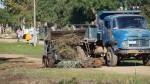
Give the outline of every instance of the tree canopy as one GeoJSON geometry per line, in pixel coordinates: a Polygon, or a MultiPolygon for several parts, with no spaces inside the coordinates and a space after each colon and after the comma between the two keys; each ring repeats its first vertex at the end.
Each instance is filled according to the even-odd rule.
{"type": "MultiPolygon", "coordinates": [[[[141,8],[143,13],[141,14],[144,14],[149,21],[150,19],[150,14],[149,16],[150,10],[150,5],[149,7],[150,1],[150,0],[36,0],[36,11],[37,21],[43,23],[47,22],[59,25],[64,26],[68,24],[81,24],[90,23],[90,22],[95,20],[96,18],[96,13],[101,10],[116,10],[122,6],[130,10],[133,9],[133,5],[134,7],[138,7],[137,6],[141,8]]],[[[21,22],[26,25],[33,25],[33,0],[4,0],[6,7],[6,9],[5,10],[9,12],[11,15],[11,23],[20,25],[21,23],[21,22]]]]}
{"type": "Polygon", "coordinates": [[[89,0],[38,0],[37,3],[37,15],[39,20],[44,21],[60,24],[63,26],[65,26],[67,24],[85,23],[89,23],[91,21],[95,19],[95,14],[96,14],[98,10],[114,10],[118,8],[117,0],[91,0],[93,1],[89,0]]]}
{"type": "Polygon", "coordinates": [[[0,7],[0,23],[4,23],[5,24],[10,22],[11,20],[10,14],[4,9],[1,9],[0,7]]]}
{"type": "Polygon", "coordinates": [[[32,6],[33,2],[32,0],[5,0],[6,9],[13,17],[12,18],[12,22],[13,24],[20,25],[24,18],[25,20],[25,22],[23,22],[24,25],[26,21],[26,23],[26,24],[31,25],[32,23],[33,17],[32,19],[33,15],[33,10],[32,12],[33,8],[33,4],[32,6]]]}

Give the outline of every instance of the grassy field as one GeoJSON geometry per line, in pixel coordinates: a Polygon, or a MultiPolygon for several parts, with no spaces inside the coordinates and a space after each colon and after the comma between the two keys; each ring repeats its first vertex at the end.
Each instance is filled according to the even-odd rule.
{"type": "Polygon", "coordinates": [[[8,43],[4,42],[0,42],[0,53],[4,53],[5,55],[5,53],[10,54],[21,54],[28,55],[32,57],[41,58],[44,53],[44,46],[42,45],[38,45],[35,47],[34,48],[32,44],[27,44],[22,42],[8,43]]]}
{"type": "MultiPolygon", "coordinates": [[[[45,79],[45,82],[41,84],[52,84],[54,83],[49,83],[49,81],[52,81],[56,83],[63,84],[150,84],[150,80],[149,79],[150,77],[145,76],[133,75],[129,75],[113,74],[107,74],[102,72],[98,72],[98,69],[90,69],[68,68],[58,69],[60,68],[47,69],[43,68],[35,69],[17,68],[12,68],[14,69],[11,69],[7,72],[11,72],[11,75],[12,77],[16,75],[17,73],[17,76],[22,76],[20,77],[26,79],[31,79],[33,80],[38,79],[38,83],[42,82],[43,80],[41,79],[45,79]]],[[[4,76],[4,73],[3,74],[4,76]]]]}

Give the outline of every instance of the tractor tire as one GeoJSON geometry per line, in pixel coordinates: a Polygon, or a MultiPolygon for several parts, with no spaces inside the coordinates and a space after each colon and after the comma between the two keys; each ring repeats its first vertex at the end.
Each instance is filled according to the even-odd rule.
{"type": "Polygon", "coordinates": [[[143,64],[147,66],[150,66],[150,55],[146,56],[143,58],[143,64]]]}
{"type": "Polygon", "coordinates": [[[118,58],[114,53],[111,47],[108,47],[107,52],[106,58],[106,62],[107,66],[116,66],[118,61],[118,58]]]}

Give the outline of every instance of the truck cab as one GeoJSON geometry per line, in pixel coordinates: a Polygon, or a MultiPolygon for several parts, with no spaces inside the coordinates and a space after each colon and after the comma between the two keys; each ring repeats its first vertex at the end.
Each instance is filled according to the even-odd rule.
{"type": "Polygon", "coordinates": [[[99,38],[103,43],[103,47],[104,45],[107,49],[107,54],[105,58],[108,66],[114,66],[118,64],[121,60],[134,58],[136,59],[143,60],[143,63],[146,65],[150,65],[150,32],[147,28],[147,22],[143,16],[139,14],[141,12],[139,11],[122,11],[124,12],[116,11],[99,11],[98,14],[98,26],[99,30],[98,32],[99,36],[98,40],[99,38]]]}

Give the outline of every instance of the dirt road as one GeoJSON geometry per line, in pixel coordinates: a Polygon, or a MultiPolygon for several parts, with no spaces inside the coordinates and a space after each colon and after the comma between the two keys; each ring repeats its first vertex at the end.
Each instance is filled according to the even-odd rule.
{"type": "MultiPolygon", "coordinates": [[[[42,66],[41,59],[28,57],[24,55],[8,54],[0,54],[0,61],[3,61],[4,62],[2,67],[0,67],[0,70],[3,70],[8,69],[14,67],[19,67],[34,68],[41,68],[42,66]]],[[[102,66],[102,68],[91,68],[81,69],[84,70],[100,72],[101,71],[105,73],[109,73],[112,74],[110,73],[123,74],[136,74],[146,76],[150,76],[150,66],[143,66],[142,64],[138,63],[137,63],[135,67],[135,63],[131,63],[126,62],[122,63],[120,66],[114,67],[110,67],[102,66]]]]}

